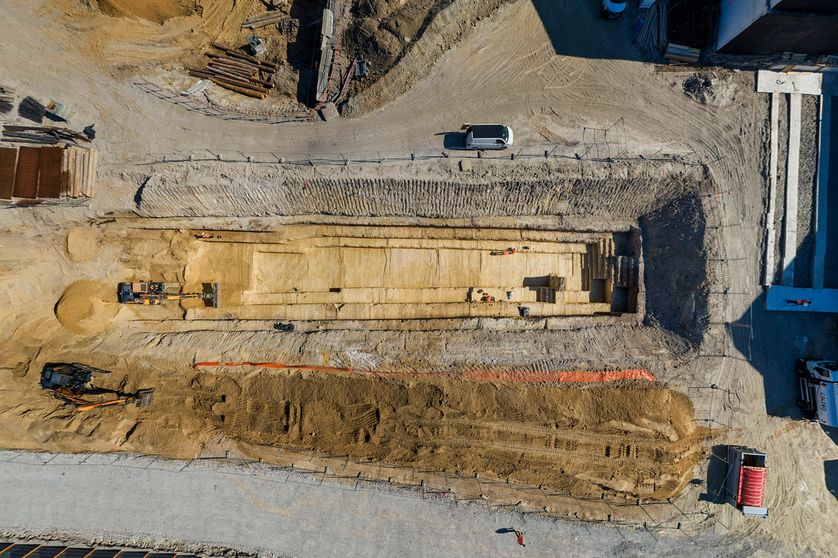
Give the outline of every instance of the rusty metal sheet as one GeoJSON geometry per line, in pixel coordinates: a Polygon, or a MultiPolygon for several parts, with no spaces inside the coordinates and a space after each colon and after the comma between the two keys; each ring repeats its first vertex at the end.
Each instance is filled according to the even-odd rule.
{"type": "Polygon", "coordinates": [[[15,179],[17,159],[17,148],[0,148],[0,199],[11,199],[13,191],[15,179]]]}
{"type": "Polygon", "coordinates": [[[30,147],[20,147],[19,151],[16,175],[13,195],[20,198],[37,199],[38,177],[40,162],[40,148],[30,147]]]}
{"type": "Polygon", "coordinates": [[[40,170],[38,190],[38,196],[41,198],[56,198],[60,197],[61,180],[61,171],[63,152],[63,148],[57,147],[42,147],[40,157],[40,170]]]}

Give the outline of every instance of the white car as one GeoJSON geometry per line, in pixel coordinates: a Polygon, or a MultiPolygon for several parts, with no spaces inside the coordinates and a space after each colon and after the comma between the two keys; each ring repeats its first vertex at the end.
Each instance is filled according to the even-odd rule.
{"type": "Polygon", "coordinates": [[[602,0],[601,11],[602,17],[606,19],[615,19],[621,16],[625,11],[627,4],[627,0],[602,0]]]}
{"type": "Polygon", "coordinates": [[[465,134],[465,145],[466,149],[474,149],[478,150],[489,149],[505,149],[509,147],[513,144],[513,133],[511,128],[507,126],[499,124],[476,124],[467,127],[465,134]]]}

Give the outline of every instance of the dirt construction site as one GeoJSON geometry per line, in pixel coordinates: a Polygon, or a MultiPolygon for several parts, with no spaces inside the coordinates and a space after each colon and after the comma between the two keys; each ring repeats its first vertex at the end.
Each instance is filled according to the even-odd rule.
{"type": "MultiPolygon", "coordinates": [[[[599,18],[598,2],[519,0],[43,0],[4,0],[0,9],[0,334],[0,540],[222,555],[303,556],[512,556],[522,530],[536,555],[831,556],[838,543],[832,524],[838,515],[838,436],[799,411],[794,362],[803,357],[838,358],[835,314],[765,310],[766,225],[782,227],[784,198],[774,214],[771,95],[757,92],[756,72],[713,67],[700,73],[703,91],[695,95],[696,66],[646,62],[627,16],[612,23],[599,18]],[[745,516],[726,491],[728,446],[758,449],[767,456],[763,519],[745,516]],[[465,123],[501,122],[515,131],[508,150],[475,152],[453,146],[465,123]],[[57,363],[77,364],[96,388],[82,395],[45,383],[43,371],[57,363]],[[125,495],[113,486],[125,463],[146,459],[158,465],[128,471],[125,495]],[[153,512],[168,499],[179,514],[153,512]],[[419,532],[440,533],[425,546],[419,532]]],[[[807,223],[815,221],[817,102],[805,102],[800,156],[800,252],[815,251],[807,223]]]]}

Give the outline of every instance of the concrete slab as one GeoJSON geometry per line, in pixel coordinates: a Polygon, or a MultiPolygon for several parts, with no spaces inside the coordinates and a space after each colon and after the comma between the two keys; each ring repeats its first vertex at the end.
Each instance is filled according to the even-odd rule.
{"type": "Polygon", "coordinates": [[[779,285],[768,287],[766,299],[766,309],[772,311],[820,312],[825,313],[838,313],[838,289],[825,289],[797,288],[779,285]],[[808,301],[808,304],[794,302],[796,301],[808,301]]]}
{"type": "MultiPolygon", "coordinates": [[[[527,532],[527,551],[537,556],[569,556],[584,557],[624,555],[626,548],[643,548],[651,555],[705,556],[710,538],[692,539],[686,547],[682,536],[658,536],[652,531],[561,521],[536,515],[488,509],[481,505],[456,504],[442,498],[423,498],[422,491],[404,492],[353,489],[342,484],[287,481],[284,471],[271,477],[251,476],[223,466],[216,471],[139,469],[102,464],[35,465],[21,462],[0,463],[0,523],[6,531],[34,533],[70,533],[81,538],[125,539],[140,547],[163,541],[189,545],[209,545],[261,555],[323,557],[399,556],[409,558],[493,556],[514,558],[523,554],[513,535],[501,531],[512,526],[527,532]],[[80,512],[78,487],[83,487],[84,507],[80,512]]],[[[714,548],[736,542],[711,539],[714,548]]]]}
{"type": "Polygon", "coordinates": [[[783,285],[794,286],[794,266],[797,248],[797,231],[800,141],[801,129],[801,112],[802,98],[800,94],[792,94],[790,100],[789,136],[787,169],[786,178],[786,186],[784,224],[783,285]]]}
{"type": "Polygon", "coordinates": [[[769,205],[766,223],[767,233],[764,276],[763,285],[767,286],[773,283],[775,267],[775,255],[776,232],[774,226],[776,207],[779,130],[779,109],[780,93],[774,91],[771,95],[771,108],[770,117],[771,121],[769,187],[769,205]]]}
{"type": "Polygon", "coordinates": [[[770,93],[776,92],[783,93],[790,93],[820,95],[822,86],[822,75],[818,73],[791,73],[777,72],[766,70],[760,70],[757,74],[757,92],[770,93]]]}
{"type": "Polygon", "coordinates": [[[813,288],[824,288],[824,275],[828,225],[828,202],[830,157],[831,151],[830,130],[832,96],[827,94],[821,97],[819,132],[819,146],[817,179],[816,183],[815,226],[815,240],[813,270],[813,288]]]}
{"type": "Polygon", "coordinates": [[[321,117],[324,121],[327,121],[339,118],[340,115],[336,107],[335,103],[329,102],[319,109],[319,113],[321,117]]]}

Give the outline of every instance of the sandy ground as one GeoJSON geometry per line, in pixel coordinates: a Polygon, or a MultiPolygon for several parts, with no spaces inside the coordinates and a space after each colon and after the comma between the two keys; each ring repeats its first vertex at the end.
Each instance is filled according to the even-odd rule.
{"type": "MultiPolygon", "coordinates": [[[[145,94],[133,85],[136,69],[105,69],[88,42],[79,41],[74,18],[44,6],[33,19],[27,2],[12,0],[1,8],[9,23],[0,51],[4,83],[35,95],[62,98],[74,107],[78,124],[96,122],[103,166],[93,207],[21,209],[3,212],[0,301],[4,306],[0,429],[8,446],[108,450],[130,445],[135,434],[151,445],[211,423],[220,437],[206,447],[218,451],[287,435],[269,428],[254,438],[239,440],[235,425],[258,423],[265,410],[206,411],[203,420],[188,424],[165,418],[165,428],[143,430],[161,416],[127,407],[112,414],[73,418],[34,386],[42,362],[79,360],[150,380],[178,384],[195,377],[190,360],[222,358],[337,365],[353,358],[372,368],[455,372],[470,368],[580,369],[646,367],[663,383],[649,392],[676,400],[688,396],[697,425],[714,429],[706,451],[727,443],[750,445],[769,453],[768,520],[755,523],[715,496],[719,460],[713,456],[672,480],[692,478],[674,503],[697,516],[684,523],[716,535],[780,546],[790,554],[830,555],[836,536],[822,527],[838,510],[826,464],[838,458],[834,440],[817,425],[801,421],[794,405],[793,359],[808,355],[834,357],[835,320],[827,316],[779,315],[763,311],[759,286],[766,188],[763,167],[769,101],[754,92],[752,74],[722,72],[716,100],[702,102],[684,94],[683,82],[694,73],[639,64],[622,36],[610,35],[586,10],[567,18],[570,2],[510,2],[462,33],[451,50],[432,54],[413,48],[397,67],[412,74],[380,78],[367,97],[357,96],[352,120],[273,126],[221,120],[190,112],[145,94]],[[183,219],[182,229],[215,228],[225,219],[250,220],[238,230],[272,230],[297,219],[326,214],[332,219],[473,219],[485,226],[492,218],[568,230],[604,223],[592,230],[623,230],[639,224],[651,258],[646,275],[646,323],[540,322],[532,330],[516,321],[475,321],[437,330],[433,323],[403,331],[380,323],[365,329],[351,323],[334,328],[304,323],[298,333],[278,336],[267,322],[187,325],[164,314],[139,322],[104,298],[79,300],[68,287],[81,280],[113,285],[127,270],[175,275],[183,269],[167,243],[139,241],[129,254],[82,231],[134,210],[149,218],[183,219]],[[138,165],[168,153],[201,149],[275,153],[279,157],[360,157],[383,153],[440,152],[443,139],[437,133],[456,130],[463,121],[502,121],[513,127],[522,148],[554,141],[571,153],[628,149],[631,154],[675,153],[701,159],[706,167],[676,169],[651,165],[566,163],[558,171],[545,165],[476,161],[473,175],[460,173],[454,164],[407,163],[396,168],[362,167],[301,169],[223,164],[138,165]],[[65,295],[66,310],[111,318],[112,329],[102,332],[86,321],[76,332],[62,324],[54,306],[65,295]],[[621,121],[626,136],[613,144],[589,140],[590,130],[608,128],[621,121]],[[544,181],[509,205],[502,184],[520,181],[544,181]],[[446,194],[435,206],[418,196],[427,180],[446,194]],[[602,42],[582,41],[593,28],[602,33],[602,42]],[[646,188],[651,182],[664,185],[660,200],[646,188]],[[691,296],[673,296],[671,284],[691,296]],[[482,196],[464,195],[472,184],[482,196]]],[[[261,385],[287,392],[318,384],[297,374],[233,371],[223,377],[247,393],[261,385]]],[[[639,416],[624,408],[622,432],[642,450],[650,435],[660,445],[662,429],[636,430],[641,419],[675,426],[674,414],[639,416]]],[[[621,458],[634,488],[574,477],[583,489],[630,493],[647,478],[644,462],[621,458]]],[[[362,441],[369,416],[346,410],[331,415],[347,423],[344,444],[367,456],[362,441]]],[[[537,406],[505,424],[545,427],[537,406]]],[[[513,388],[536,399],[554,388],[513,388]]],[[[148,64],[140,72],[153,77],[166,70],[148,64]]],[[[404,385],[393,379],[388,397],[397,397],[404,385]]],[[[373,405],[360,396],[344,405],[373,405]]],[[[500,475],[502,460],[484,467],[500,475]]],[[[411,441],[431,435],[414,429],[411,441]]],[[[316,447],[334,451],[325,438],[316,447]]],[[[501,394],[503,384],[483,388],[501,394]]],[[[601,424],[593,432],[613,432],[601,424]]]]}

